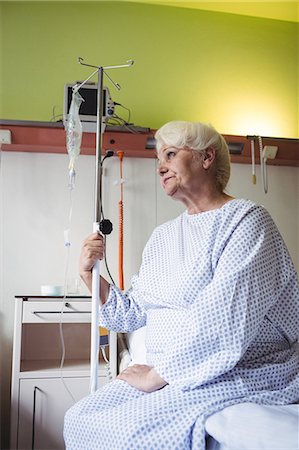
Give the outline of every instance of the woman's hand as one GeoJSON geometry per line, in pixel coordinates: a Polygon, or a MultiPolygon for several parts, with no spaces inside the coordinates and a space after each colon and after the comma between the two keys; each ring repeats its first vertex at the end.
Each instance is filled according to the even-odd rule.
{"type": "Polygon", "coordinates": [[[129,367],[120,373],[117,378],[127,382],[129,384],[138,390],[150,393],[162,388],[168,383],[160,377],[153,367],[146,365],[135,364],[135,365],[129,367]]]}
{"type": "Polygon", "coordinates": [[[84,274],[87,272],[91,272],[92,268],[97,261],[103,259],[104,255],[104,241],[103,236],[97,233],[93,233],[85,239],[82,247],[79,266],[80,274],[84,274]]]}
{"type": "MultiPolygon", "coordinates": [[[[97,261],[103,259],[105,250],[104,237],[97,233],[94,233],[89,236],[85,240],[82,247],[79,264],[79,272],[82,279],[90,291],[92,291],[92,269],[97,261]]],[[[108,298],[110,286],[108,282],[101,276],[100,289],[100,295],[101,303],[104,304],[108,298]]]]}

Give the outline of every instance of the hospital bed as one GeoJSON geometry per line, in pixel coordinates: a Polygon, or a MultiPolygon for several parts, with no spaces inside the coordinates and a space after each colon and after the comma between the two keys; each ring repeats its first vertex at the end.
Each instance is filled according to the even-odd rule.
{"type": "Polygon", "coordinates": [[[209,417],[206,422],[207,440],[207,450],[299,450],[299,405],[267,406],[250,403],[242,403],[228,407],[217,413],[209,417]]]}
{"type": "MultiPolygon", "coordinates": [[[[295,405],[268,406],[249,403],[241,403],[226,408],[210,416],[206,422],[207,441],[206,446],[207,450],[299,450],[299,404],[295,405]]],[[[122,345],[120,364],[120,371],[129,365],[136,363],[141,364],[146,364],[144,339],[145,337],[145,330],[143,328],[128,335],[127,342],[127,347],[122,345]]]]}

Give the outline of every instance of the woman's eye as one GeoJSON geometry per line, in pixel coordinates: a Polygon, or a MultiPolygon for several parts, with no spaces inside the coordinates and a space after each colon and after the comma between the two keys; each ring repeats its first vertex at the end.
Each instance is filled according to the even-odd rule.
{"type": "Polygon", "coordinates": [[[168,151],[166,155],[168,160],[169,159],[170,159],[174,157],[175,156],[175,152],[173,151],[169,151],[169,153],[168,151]]]}

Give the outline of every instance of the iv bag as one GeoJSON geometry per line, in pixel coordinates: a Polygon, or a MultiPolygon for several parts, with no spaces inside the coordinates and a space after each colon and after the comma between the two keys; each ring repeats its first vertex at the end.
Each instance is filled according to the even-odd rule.
{"type": "Polygon", "coordinates": [[[66,143],[67,151],[70,157],[69,168],[70,172],[74,172],[74,167],[76,158],[80,155],[80,151],[82,136],[82,126],[79,115],[79,111],[81,104],[84,100],[76,89],[76,85],[73,91],[71,104],[65,125],[66,133],[66,143]]]}

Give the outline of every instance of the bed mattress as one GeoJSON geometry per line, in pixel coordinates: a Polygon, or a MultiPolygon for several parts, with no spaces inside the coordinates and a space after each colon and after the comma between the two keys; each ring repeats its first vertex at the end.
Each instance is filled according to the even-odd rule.
{"type": "Polygon", "coordinates": [[[219,412],[210,416],[206,421],[207,441],[207,450],[299,450],[299,405],[266,406],[249,403],[243,403],[236,405],[230,406],[219,412]]]}

